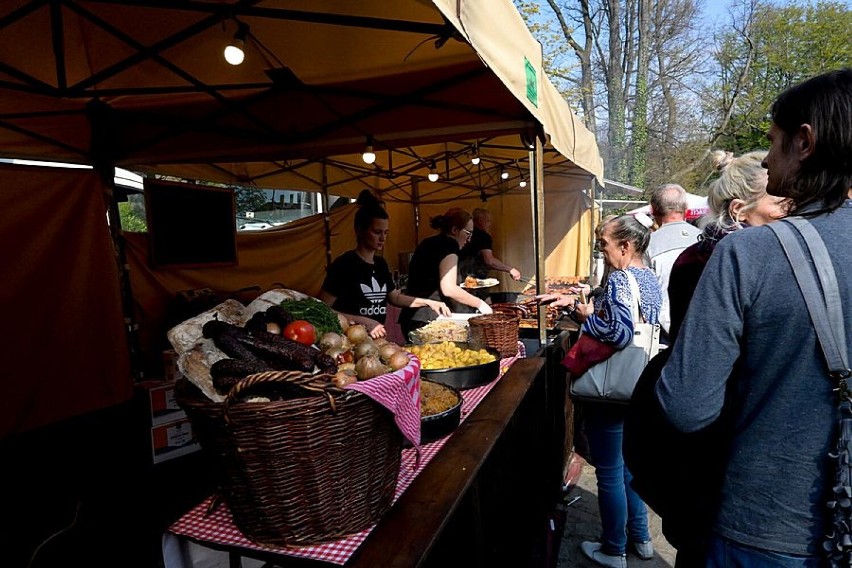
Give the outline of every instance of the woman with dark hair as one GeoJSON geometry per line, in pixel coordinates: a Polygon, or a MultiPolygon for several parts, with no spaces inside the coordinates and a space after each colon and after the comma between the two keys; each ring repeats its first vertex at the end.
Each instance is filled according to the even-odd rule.
{"type": "MultiPolygon", "coordinates": [[[[440,230],[438,234],[424,239],[416,248],[409,265],[408,288],[409,293],[443,302],[451,300],[479,310],[483,315],[492,313],[490,306],[483,300],[465,291],[457,284],[459,251],[470,238],[473,230],[473,220],[468,212],[460,208],[451,208],[445,214],[431,218],[430,225],[433,229],[440,230]]],[[[435,312],[413,306],[402,311],[400,318],[400,324],[405,335],[435,319],[435,312]]]]}
{"type": "MultiPolygon", "coordinates": [[[[625,568],[628,545],[636,555],[645,560],[652,558],[654,553],[648,526],[647,509],[641,499],[629,485],[632,477],[624,462],[622,450],[623,429],[626,406],[606,403],[590,403],[583,406],[586,434],[598,484],[598,498],[602,528],[601,542],[586,541],[581,544],[583,554],[601,566],[625,568]]],[[[634,323],[632,313],[633,298],[631,280],[635,280],[640,293],[639,312],[646,323],[657,324],[663,296],[654,272],[645,266],[643,257],[650,241],[650,230],[631,215],[623,215],[606,222],[601,229],[600,246],[606,263],[612,268],[602,296],[593,304],[579,304],[575,311],[582,322],[582,332],[617,349],[624,349],[633,339],[634,323]]],[[[553,306],[573,305],[573,295],[548,294],[539,297],[543,300],[556,299],[553,306]]]]}
{"type": "MultiPolygon", "coordinates": [[[[704,269],[655,392],[666,419],[682,432],[695,432],[715,423],[724,410],[734,424],[726,439],[729,450],[706,558],[699,560],[701,566],[810,566],[850,564],[848,560],[827,559],[824,552],[839,553],[825,535],[833,532],[826,502],[835,489],[833,449],[837,433],[837,381],[831,379],[805,302],[822,301],[802,293],[780,243],[769,225],[732,232],[717,244],[704,269]]],[[[819,75],[783,92],[772,106],[772,123],[768,133],[771,148],[762,163],[768,171],[767,193],[788,199],[788,210],[807,219],[825,244],[842,300],[852,297],[852,184],[852,68],[819,75]]],[[[852,309],[843,308],[847,345],[852,345],[852,309]]],[[[845,503],[837,497],[836,508],[843,510],[845,503]]]]}
{"type": "Polygon", "coordinates": [[[422,308],[431,312],[449,315],[451,310],[441,301],[410,296],[395,288],[387,262],[375,253],[382,250],[389,231],[389,216],[378,200],[367,190],[363,190],[358,198],[359,208],[355,216],[356,248],[341,255],[331,264],[321,290],[320,299],[352,321],[365,326],[371,337],[377,338],[386,336],[385,319],[388,303],[400,307],[422,308]]]}

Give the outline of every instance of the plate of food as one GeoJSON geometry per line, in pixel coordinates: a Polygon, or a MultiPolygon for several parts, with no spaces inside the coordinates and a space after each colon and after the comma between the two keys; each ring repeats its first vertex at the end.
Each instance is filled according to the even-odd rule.
{"type": "Polygon", "coordinates": [[[491,278],[479,279],[472,276],[467,276],[463,282],[460,287],[467,289],[473,289],[486,288],[495,286],[499,284],[499,280],[495,278],[491,278]]]}

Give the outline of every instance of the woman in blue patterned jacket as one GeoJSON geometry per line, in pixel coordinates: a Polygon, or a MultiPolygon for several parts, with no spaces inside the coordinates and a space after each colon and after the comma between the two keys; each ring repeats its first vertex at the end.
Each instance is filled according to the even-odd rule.
{"type": "MultiPolygon", "coordinates": [[[[630,487],[631,475],[624,463],[622,452],[623,429],[626,406],[602,403],[590,403],[584,408],[585,426],[592,461],[596,472],[602,532],[601,542],[583,542],[580,547],[584,555],[600,565],[618,568],[625,568],[628,543],[635,554],[645,560],[652,558],[654,553],[648,526],[647,511],[644,503],[630,487]]],[[[643,257],[650,238],[650,231],[632,216],[624,215],[611,220],[603,226],[600,243],[605,262],[612,268],[604,293],[595,304],[578,304],[576,312],[579,319],[584,320],[582,332],[618,349],[626,347],[633,339],[632,296],[628,273],[634,277],[640,289],[640,312],[645,322],[656,324],[662,300],[661,290],[653,272],[644,265],[643,257]]],[[[559,306],[573,302],[570,296],[557,296],[554,305],[559,306]]]]}

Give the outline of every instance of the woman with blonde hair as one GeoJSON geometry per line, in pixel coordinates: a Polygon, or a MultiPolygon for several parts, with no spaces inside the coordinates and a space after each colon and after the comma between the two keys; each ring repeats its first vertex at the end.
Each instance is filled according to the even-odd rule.
{"type": "Polygon", "coordinates": [[[767,171],[762,165],[762,160],[767,156],[767,151],[754,151],[738,156],[724,150],[715,150],[710,154],[714,169],[719,172],[719,177],[710,184],[708,191],[708,204],[710,211],[705,219],[706,223],[698,243],[684,250],[673,266],[668,290],[670,302],[671,325],[670,336],[673,342],[704,267],[719,240],[732,232],[746,227],[764,225],[777,219],[784,215],[783,199],[767,194],[767,171]]]}

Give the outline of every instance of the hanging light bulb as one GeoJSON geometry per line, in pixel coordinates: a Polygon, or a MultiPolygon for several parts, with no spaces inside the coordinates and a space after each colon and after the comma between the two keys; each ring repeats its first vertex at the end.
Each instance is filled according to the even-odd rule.
{"type": "Polygon", "coordinates": [[[475,144],[472,152],[471,163],[474,165],[479,165],[481,161],[481,160],[478,149],[478,144],[475,144]]]}
{"type": "Polygon", "coordinates": [[[248,35],[248,25],[242,22],[237,22],[238,28],[232,40],[224,50],[224,58],[230,65],[237,66],[242,64],[245,58],[245,51],[244,51],[246,39],[248,35]]]}
{"type": "Polygon", "coordinates": [[[505,168],[501,166],[501,171],[500,175],[501,179],[505,180],[509,178],[509,173],[505,168]]]}
{"type": "Polygon", "coordinates": [[[439,174],[437,173],[434,161],[430,163],[430,171],[427,177],[428,177],[429,181],[432,182],[437,182],[439,178],[439,174]]]}
{"type": "Polygon", "coordinates": [[[376,155],[373,149],[373,140],[372,136],[367,136],[367,138],[365,150],[362,155],[362,158],[365,163],[369,165],[374,163],[376,159],[376,155]]]}
{"type": "Polygon", "coordinates": [[[527,182],[526,180],[522,178],[519,183],[519,185],[521,188],[525,188],[527,186],[527,182]]]}

